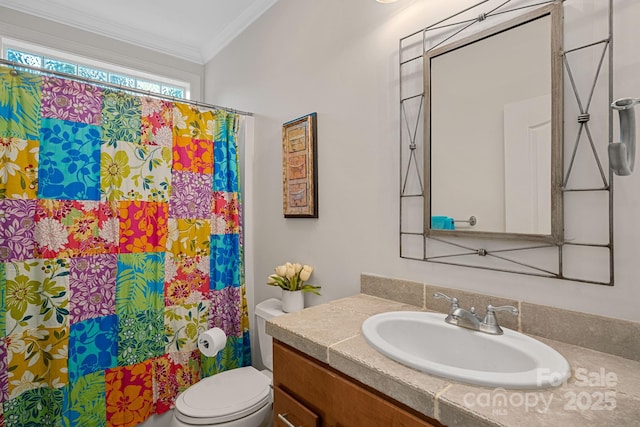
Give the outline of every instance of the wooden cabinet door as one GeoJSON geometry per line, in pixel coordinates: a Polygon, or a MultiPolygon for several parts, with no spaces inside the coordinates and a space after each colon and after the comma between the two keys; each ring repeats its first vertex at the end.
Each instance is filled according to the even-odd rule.
{"type": "Polygon", "coordinates": [[[291,427],[278,418],[278,413],[282,414],[287,413],[287,420],[296,427],[302,426],[331,427],[442,427],[439,423],[415,411],[305,355],[279,342],[274,341],[274,408],[275,426],[280,427],[291,427]],[[317,418],[304,418],[313,413],[317,418]],[[302,424],[302,422],[315,422],[318,424],[302,424]],[[305,409],[308,413],[303,410],[296,412],[301,408],[305,409]]]}
{"type": "Polygon", "coordinates": [[[335,398],[332,414],[338,422],[339,427],[434,427],[441,425],[428,422],[410,412],[410,408],[404,409],[389,398],[368,389],[345,377],[337,377],[335,381],[335,398]]]}

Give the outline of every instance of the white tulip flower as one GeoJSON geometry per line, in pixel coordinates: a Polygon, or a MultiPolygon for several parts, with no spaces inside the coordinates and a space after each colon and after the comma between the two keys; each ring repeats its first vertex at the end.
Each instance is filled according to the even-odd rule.
{"type": "Polygon", "coordinates": [[[275,268],[275,270],[276,274],[281,277],[285,277],[286,275],[287,269],[286,265],[281,265],[275,268]]]}
{"type": "Polygon", "coordinates": [[[313,269],[311,266],[307,265],[304,265],[302,269],[299,276],[302,281],[306,281],[309,280],[311,273],[312,275],[313,269]]]}
{"type": "Polygon", "coordinates": [[[291,279],[296,273],[295,271],[295,267],[291,263],[287,263],[286,266],[286,277],[287,279],[291,279]]]}

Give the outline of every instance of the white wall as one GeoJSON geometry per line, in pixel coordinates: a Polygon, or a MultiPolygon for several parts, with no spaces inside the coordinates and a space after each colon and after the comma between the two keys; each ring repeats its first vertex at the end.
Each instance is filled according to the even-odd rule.
{"type": "Polygon", "coordinates": [[[195,100],[202,100],[203,84],[203,65],[187,61],[154,51],[47,20],[43,19],[0,6],[0,37],[4,36],[110,63],[191,83],[191,98],[195,100]]]}
{"type": "MultiPolygon", "coordinates": [[[[640,171],[631,177],[615,178],[615,287],[609,287],[399,259],[398,215],[399,170],[398,121],[398,39],[426,26],[473,2],[461,1],[406,0],[385,6],[372,0],[281,0],[205,67],[206,100],[256,113],[253,177],[247,185],[253,185],[252,211],[248,213],[254,232],[246,237],[254,246],[255,301],[278,296],[277,290],[262,284],[275,266],[289,260],[312,264],[316,268],[312,282],[323,286],[322,297],[307,296],[310,305],[358,293],[360,272],[365,272],[477,291],[575,310],[640,321],[640,281],[637,255],[640,247],[640,171]],[[282,215],[281,148],[281,123],[314,111],[318,113],[319,219],[284,219],[282,215]]],[[[633,0],[616,0],[615,97],[640,96],[640,61],[636,44],[640,36],[640,2],[633,0]]],[[[591,215],[589,211],[580,213],[586,219],[591,215]]]]}

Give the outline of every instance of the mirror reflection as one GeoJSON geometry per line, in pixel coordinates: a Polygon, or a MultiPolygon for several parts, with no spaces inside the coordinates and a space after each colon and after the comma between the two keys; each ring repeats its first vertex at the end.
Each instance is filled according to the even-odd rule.
{"type": "Polygon", "coordinates": [[[430,196],[425,198],[425,221],[427,234],[464,235],[471,232],[473,236],[530,238],[559,241],[562,233],[561,180],[562,71],[561,56],[561,24],[557,16],[562,10],[556,5],[550,5],[476,35],[425,53],[425,84],[428,108],[425,113],[426,133],[426,185],[430,196]]]}

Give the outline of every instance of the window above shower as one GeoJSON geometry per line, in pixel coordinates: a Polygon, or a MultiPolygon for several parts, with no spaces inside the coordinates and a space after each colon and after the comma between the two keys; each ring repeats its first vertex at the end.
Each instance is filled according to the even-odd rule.
{"type": "Polygon", "coordinates": [[[111,64],[29,43],[7,38],[1,38],[0,41],[3,59],[31,66],[74,75],[84,78],[123,86],[182,99],[190,99],[190,83],[148,73],[111,64]]]}

